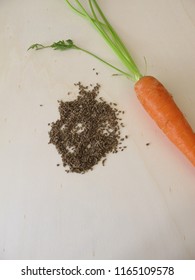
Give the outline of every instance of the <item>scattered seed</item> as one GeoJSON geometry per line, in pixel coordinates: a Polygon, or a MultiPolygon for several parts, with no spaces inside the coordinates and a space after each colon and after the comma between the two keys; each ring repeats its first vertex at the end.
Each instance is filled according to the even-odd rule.
{"type": "Polygon", "coordinates": [[[61,156],[62,162],[66,172],[86,173],[88,171],[93,170],[93,167],[101,161],[103,166],[105,165],[106,157],[109,153],[116,153],[120,150],[120,151],[125,149],[118,146],[125,140],[120,135],[121,125],[117,117],[119,111],[116,107],[112,108],[110,104],[105,101],[100,102],[101,98],[98,97],[100,86],[98,83],[90,90],[85,86],[80,83],[74,84],[78,87],[79,91],[78,97],[74,100],[65,102],[60,100],[58,109],[61,117],[56,121],[51,123],[51,129],[49,132],[49,144],[54,144],[58,152],[61,156]]]}

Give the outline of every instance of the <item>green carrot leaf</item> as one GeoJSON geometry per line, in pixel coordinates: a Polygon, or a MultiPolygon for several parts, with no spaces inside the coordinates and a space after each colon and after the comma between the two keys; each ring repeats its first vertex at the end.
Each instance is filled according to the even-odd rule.
{"type": "Polygon", "coordinates": [[[39,50],[44,48],[46,47],[41,44],[37,43],[32,45],[28,48],[28,50],[32,49],[39,50]]]}
{"type": "Polygon", "coordinates": [[[44,45],[38,43],[31,45],[28,49],[28,50],[32,49],[39,50],[47,48],[53,48],[55,50],[59,50],[63,51],[69,49],[75,48],[76,47],[71,39],[69,39],[65,41],[63,40],[61,40],[57,42],[52,43],[54,44],[44,46],[44,45]]]}
{"type": "Polygon", "coordinates": [[[61,51],[69,49],[74,48],[74,44],[72,40],[69,39],[65,41],[63,40],[56,42],[53,43],[50,47],[54,49],[55,50],[61,50],[61,51]]]}

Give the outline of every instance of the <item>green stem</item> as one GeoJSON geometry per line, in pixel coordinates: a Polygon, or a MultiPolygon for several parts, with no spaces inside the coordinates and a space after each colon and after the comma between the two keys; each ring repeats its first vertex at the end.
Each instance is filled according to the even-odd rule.
{"type": "MultiPolygon", "coordinates": [[[[89,4],[93,15],[94,16],[94,20],[92,17],[90,17],[88,13],[81,3],[77,0],[75,0],[78,5],[82,11],[83,13],[81,14],[85,14],[89,21],[91,21],[96,28],[100,34],[114,51],[119,58],[123,61],[123,65],[124,63],[128,69],[128,62],[121,52],[119,48],[117,48],[115,44],[114,44],[110,38],[104,30],[101,23],[100,22],[97,17],[92,5],[91,1],[89,0],[89,4]]],[[[111,64],[103,60],[97,56],[93,54],[93,56],[97,58],[98,57],[98,59],[110,66],[111,66],[111,64]]],[[[69,3],[68,4],[72,6],[68,0],[65,1],[69,3]]],[[[128,77],[131,77],[131,79],[133,78],[129,73],[128,77]]],[[[112,66],[112,68],[116,69],[115,66],[112,66]]],[[[78,11],[77,8],[76,11],[78,11]]]]}
{"type": "MultiPolygon", "coordinates": [[[[110,37],[105,31],[99,23],[99,21],[97,17],[91,1],[92,0],[89,0],[89,4],[93,15],[96,20],[95,26],[99,32],[100,34],[105,40],[108,44],[113,50],[125,66],[129,69],[129,63],[125,56],[124,55],[120,48],[118,48],[116,42],[113,42],[110,37]]],[[[108,25],[106,23],[106,25],[108,29],[108,25]]]]}
{"type": "Polygon", "coordinates": [[[74,44],[74,48],[82,51],[92,56],[105,64],[118,72],[127,77],[131,79],[133,78],[130,74],[125,72],[114,66],[98,56],[87,50],[79,47],[75,45],[74,44]]]}
{"type": "MultiPolygon", "coordinates": [[[[82,11],[80,11],[71,4],[69,0],[65,0],[71,9],[78,14],[83,17],[86,18],[86,14],[81,12],[82,11]]],[[[98,19],[98,22],[105,28],[107,28],[105,24],[102,22],[101,23],[98,19]]],[[[96,22],[96,20],[94,18],[90,17],[92,21],[96,22]]]]}
{"type": "Polygon", "coordinates": [[[108,28],[114,39],[117,43],[120,49],[122,49],[122,50],[135,70],[139,72],[139,71],[134,61],[124,44],[117,33],[109,22],[100,8],[100,7],[97,2],[96,0],[92,0],[94,3],[100,15],[105,23],[105,24],[108,28]]]}
{"type": "Polygon", "coordinates": [[[41,50],[47,48],[51,48],[55,50],[59,50],[63,51],[73,49],[79,50],[88,54],[92,56],[105,64],[121,74],[131,79],[133,79],[132,78],[131,74],[127,73],[124,71],[114,66],[98,56],[91,52],[78,46],[74,44],[72,40],[71,41],[70,39],[65,41],[63,40],[56,42],[50,45],[45,45],[47,46],[37,43],[32,45],[27,49],[30,50],[30,49],[41,50]]]}
{"type": "Polygon", "coordinates": [[[135,81],[139,80],[142,76],[139,70],[132,57],[128,51],[126,47],[117,33],[109,22],[104,14],[101,9],[96,0],[88,0],[88,2],[92,15],[93,16],[89,15],[89,14],[79,0],[74,0],[77,4],[79,8],[79,9],[75,8],[70,2],[69,0],[65,0],[68,5],[75,11],[79,14],[83,16],[88,20],[89,20],[106,42],[111,48],[122,63],[129,71],[130,72],[129,77],[134,81],[135,81]],[[99,15],[100,19],[98,17],[99,15]]]}

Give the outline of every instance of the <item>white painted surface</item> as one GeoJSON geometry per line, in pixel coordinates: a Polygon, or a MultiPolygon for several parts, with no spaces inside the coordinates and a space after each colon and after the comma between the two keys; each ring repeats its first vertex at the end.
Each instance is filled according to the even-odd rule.
{"type": "MultiPolygon", "coordinates": [[[[51,50],[27,52],[27,48],[35,42],[46,43],[71,38],[78,44],[91,50],[119,66],[120,64],[112,53],[89,23],[72,13],[62,0],[9,0],[0,3],[0,147],[0,259],[195,259],[195,170],[184,156],[169,142],[143,110],[137,100],[133,90],[133,84],[123,77],[112,77],[113,71],[92,58],[76,51],[64,52],[55,52],[51,50]],[[62,167],[56,166],[60,159],[54,147],[48,144],[48,123],[58,118],[57,99],[70,100],[66,92],[75,90],[73,83],[80,81],[86,84],[99,82],[102,86],[101,95],[109,101],[117,102],[125,112],[124,120],[129,138],[127,142],[128,148],[125,152],[109,156],[105,167],[100,165],[86,175],[66,174],[62,167]],[[99,73],[97,77],[93,70],[94,66],[99,73]]],[[[147,60],[147,74],[152,74],[161,80],[172,93],[177,103],[195,130],[195,96],[194,92],[195,84],[194,74],[195,70],[195,2],[191,0],[122,0],[98,1],[132,53],[142,72],[145,72],[144,55],[147,60]]]]}

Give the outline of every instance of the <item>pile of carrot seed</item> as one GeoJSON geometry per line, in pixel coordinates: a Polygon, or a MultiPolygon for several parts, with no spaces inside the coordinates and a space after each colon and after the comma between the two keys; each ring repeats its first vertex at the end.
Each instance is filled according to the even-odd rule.
{"type": "Polygon", "coordinates": [[[64,168],[66,172],[84,173],[93,169],[94,166],[100,162],[104,165],[109,153],[117,153],[118,151],[122,151],[127,147],[123,145],[123,142],[127,136],[121,137],[121,128],[124,127],[121,116],[125,112],[117,109],[117,104],[113,103],[108,103],[99,96],[100,85],[98,83],[93,87],[84,86],[79,82],[78,84],[74,84],[78,87],[78,94],[77,98],[71,101],[59,101],[59,109],[60,118],[56,121],[51,123],[51,129],[49,132],[50,143],[55,145],[56,148],[61,157],[64,168]]]}

